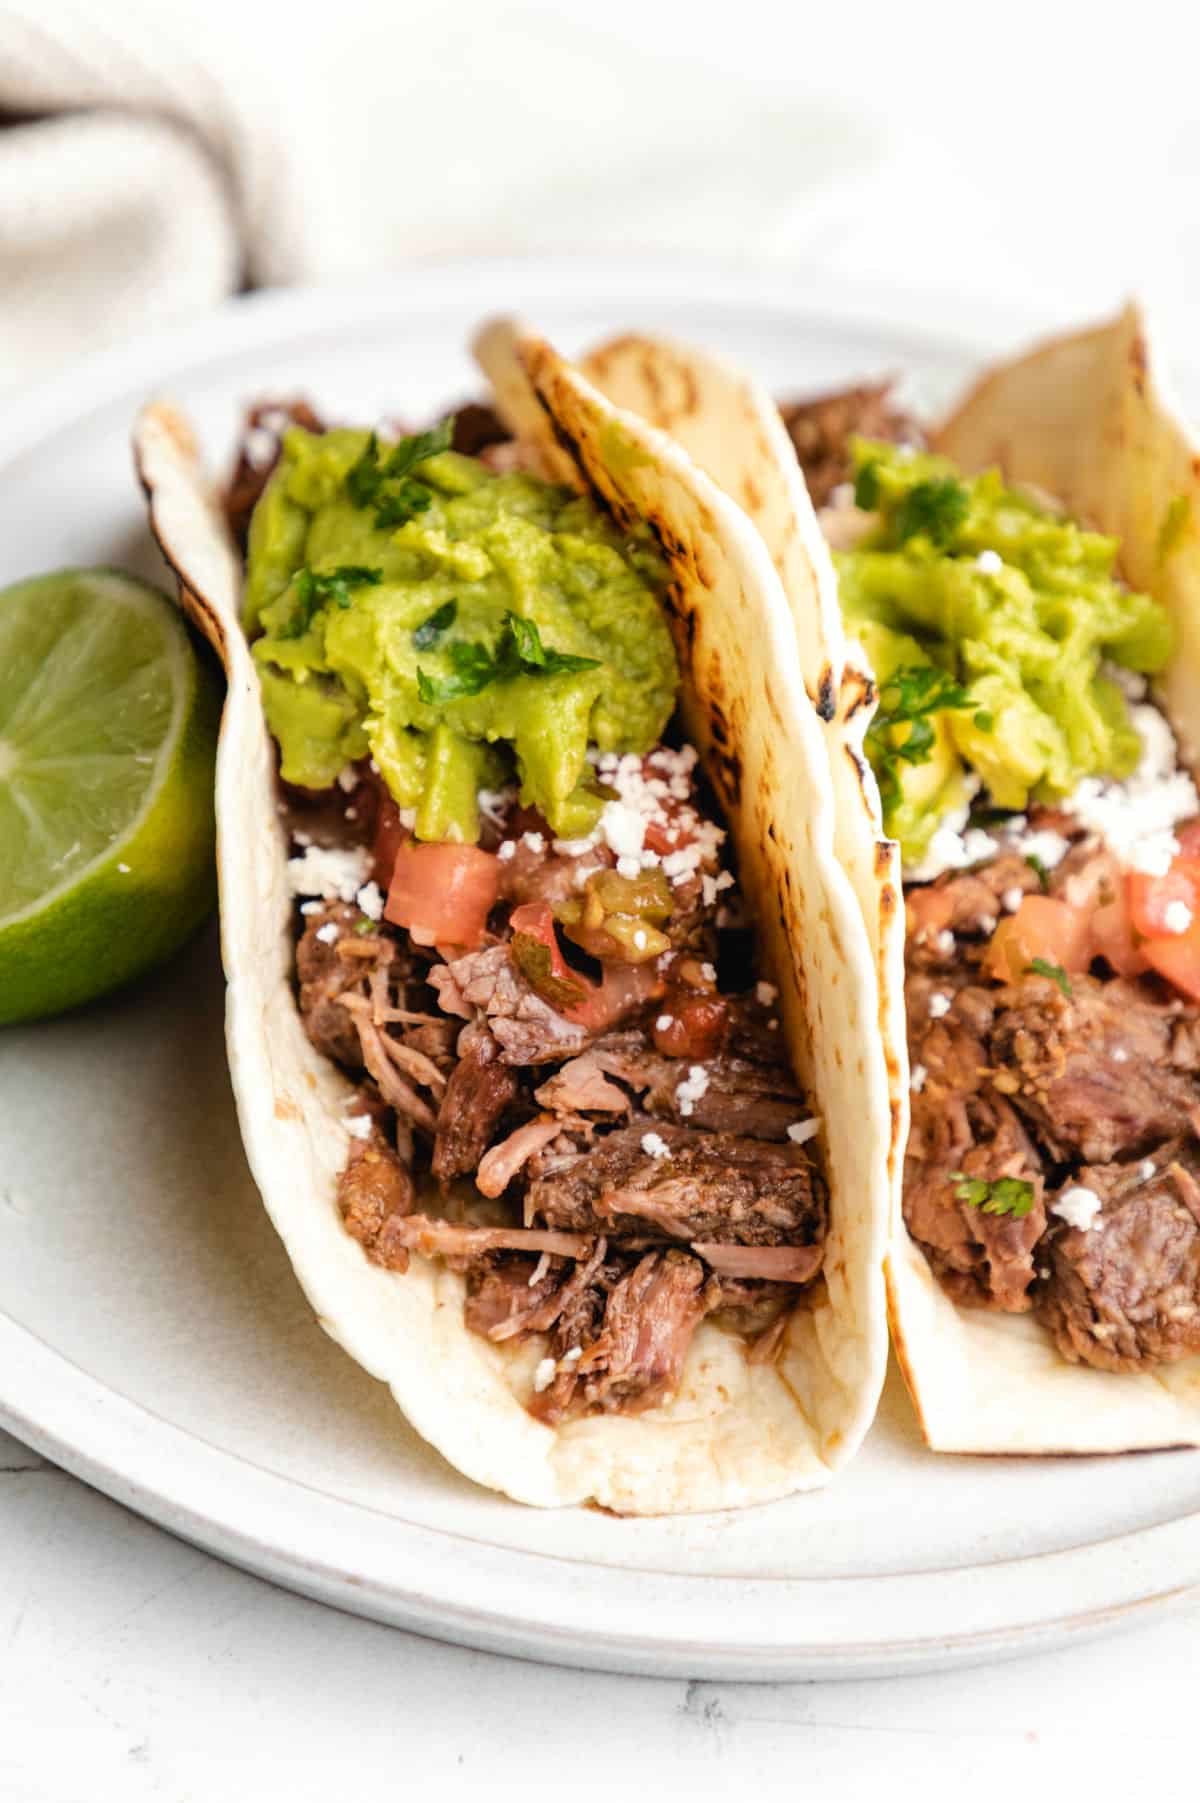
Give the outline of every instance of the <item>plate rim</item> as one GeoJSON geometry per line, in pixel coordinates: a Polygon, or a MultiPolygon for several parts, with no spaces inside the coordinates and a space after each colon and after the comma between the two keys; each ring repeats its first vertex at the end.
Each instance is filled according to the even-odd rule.
{"type": "MultiPolygon", "coordinates": [[[[524,1657],[660,1676],[777,1680],[908,1672],[1011,1656],[1131,1624],[1149,1611],[1200,1599],[1200,1511],[1061,1550],[946,1571],[812,1578],[654,1573],[656,1626],[646,1623],[644,1571],[503,1547],[397,1518],[263,1468],[124,1397],[0,1311],[0,1425],[116,1501],[237,1566],[334,1606],[454,1642],[524,1657]],[[374,1576],[301,1546],[288,1515],[302,1523],[326,1514],[334,1527],[351,1524],[382,1560],[374,1576]],[[898,1612],[937,1576],[943,1580],[938,1612],[911,1636],[872,1632],[861,1599],[889,1593],[898,1612]],[[716,1593],[721,1598],[721,1640],[689,1638],[683,1627],[716,1593]],[[277,1522],[273,1537],[247,1525],[246,1499],[277,1522]],[[1013,1612],[1012,1595],[1029,1575],[1039,1606],[1013,1612]],[[485,1610],[462,1588],[466,1579],[504,1601],[485,1610]],[[312,1501],[306,1516],[279,1507],[299,1489],[312,1501]],[[788,1620],[763,1637],[761,1605],[788,1620]],[[388,1552],[408,1570],[381,1580],[388,1552]],[[1108,1562],[1103,1595],[1097,1598],[1094,1567],[1108,1562]],[[236,1467],[242,1487],[213,1477],[236,1467]]],[[[193,319],[83,357],[53,377],[10,391],[0,432],[0,468],[137,384],[147,393],[217,360],[327,327],[395,318],[473,283],[499,307],[534,289],[526,305],[663,299],[685,306],[689,297],[751,313],[769,310],[901,351],[905,340],[926,354],[973,359],[1038,328],[1027,308],[1004,304],[956,310],[953,296],[876,285],[866,288],[779,271],[751,272],[725,259],[545,257],[529,256],[430,259],[384,277],[244,295],[193,319]],[[978,329],[968,337],[946,322],[969,316],[978,329]]]]}

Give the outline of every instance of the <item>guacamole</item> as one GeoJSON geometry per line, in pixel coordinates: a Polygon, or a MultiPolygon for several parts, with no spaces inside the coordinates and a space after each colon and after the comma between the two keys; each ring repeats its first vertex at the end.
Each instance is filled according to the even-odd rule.
{"type": "Polygon", "coordinates": [[[1128,776],[1139,762],[1140,744],[1119,685],[1103,671],[1104,662],[1149,675],[1164,668],[1172,639],[1165,609],[1151,597],[1129,591],[1114,578],[1117,541],[1083,529],[1026,494],[1006,488],[996,470],[966,480],[947,459],[862,440],[855,447],[855,501],[875,519],[855,549],[837,555],[842,606],[850,634],[862,640],[880,687],[880,708],[868,732],[867,751],[880,782],[887,830],[901,842],[906,863],[918,863],[938,822],[982,783],[995,807],[1015,810],[1065,797],[1088,775],[1128,776]]]}
{"type": "Polygon", "coordinates": [[[623,534],[589,499],[522,473],[493,474],[477,461],[450,451],[445,427],[391,445],[364,431],[287,432],[280,461],[254,513],[249,538],[245,617],[285,781],[312,788],[328,788],[348,763],[370,755],[399,806],[415,811],[414,833],[424,839],[473,841],[478,833],[477,792],[515,779],[524,804],[538,808],[556,833],[573,837],[591,830],[605,801],[591,778],[586,750],[643,753],[656,743],[674,707],[679,668],[659,599],[665,572],[648,536],[623,534]]]}

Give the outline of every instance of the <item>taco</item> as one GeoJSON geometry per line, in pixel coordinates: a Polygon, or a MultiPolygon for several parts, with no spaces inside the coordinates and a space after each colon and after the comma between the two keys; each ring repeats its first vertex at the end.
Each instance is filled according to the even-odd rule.
{"type": "Polygon", "coordinates": [[[913,424],[895,415],[886,437],[856,436],[856,396],[827,397],[792,414],[794,435],[815,430],[835,478],[826,502],[847,626],[866,646],[881,696],[866,737],[888,831],[900,842],[906,877],[906,1000],[912,1115],[888,1277],[894,1338],[929,1444],[944,1451],[1097,1452],[1200,1443],[1200,810],[1191,761],[1200,742],[1200,545],[1196,451],[1150,368],[1145,321],[1132,305],[1111,323],[1046,344],[987,374],[925,444],[913,424]]]}
{"type": "Polygon", "coordinates": [[[795,675],[789,607],[762,543],[744,516],[666,436],[610,405],[546,345],[529,339],[512,370],[517,406],[553,424],[538,454],[476,410],[400,438],[255,410],[223,519],[185,422],[165,403],[146,408],[135,447],[155,535],[178,575],[181,604],[222,654],[230,679],[218,766],[217,815],[231,1072],[250,1166],[321,1325],[393,1392],[411,1424],[463,1473],[525,1502],[661,1512],[741,1505],[820,1485],[855,1452],[875,1410],[885,1359],[887,1081],[869,1032],[877,1000],[857,901],[832,851],[833,807],[818,727],[795,675]]]}

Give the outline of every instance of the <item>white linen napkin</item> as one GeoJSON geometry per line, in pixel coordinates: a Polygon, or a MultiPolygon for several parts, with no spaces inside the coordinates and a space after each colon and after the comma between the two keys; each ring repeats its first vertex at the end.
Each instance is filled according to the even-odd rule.
{"type": "Polygon", "coordinates": [[[81,350],[208,307],[241,284],[292,283],[393,266],[410,257],[492,250],[700,251],[750,259],[797,257],[861,210],[854,195],[882,166],[882,136],[844,111],[710,67],[632,33],[598,32],[582,7],[412,0],[390,8],[355,0],[317,10],[265,0],[126,0],[103,8],[86,0],[0,0],[0,384],[36,376],[81,350]]]}

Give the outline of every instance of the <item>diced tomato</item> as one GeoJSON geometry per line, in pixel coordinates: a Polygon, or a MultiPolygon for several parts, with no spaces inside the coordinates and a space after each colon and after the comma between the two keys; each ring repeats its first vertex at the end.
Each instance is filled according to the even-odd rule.
{"type": "Polygon", "coordinates": [[[1131,921],[1136,932],[1148,938],[1166,935],[1179,936],[1169,923],[1168,912],[1174,904],[1182,904],[1194,918],[1200,911],[1200,859],[1181,855],[1175,858],[1167,872],[1161,876],[1151,876],[1133,870],[1128,876],[1128,890],[1131,921]]]}
{"type": "Polygon", "coordinates": [[[721,1049],[728,1027],[728,1010],[726,1002],[717,995],[685,995],[673,990],[664,1001],[661,1015],[654,1025],[653,1036],[656,1049],[663,1055],[704,1060],[714,1057],[721,1049]]]}
{"type": "Polygon", "coordinates": [[[1089,920],[1086,913],[1057,898],[1039,895],[1026,895],[1016,913],[1001,922],[992,937],[984,957],[984,972],[999,982],[1016,981],[1027,972],[1035,957],[1069,972],[1086,971],[1091,957],[1089,920]]]}
{"type": "Polygon", "coordinates": [[[390,885],[397,855],[401,847],[411,839],[411,832],[401,824],[399,808],[390,795],[384,792],[379,799],[373,844],[374,878],[385,891],[390,885]]]}
{"type": "Polygon", "coordinates": [[[1093,953],[1104,958],[1116,975],[1128,978],[1144,973],[1149,968],[1141,946],[1135,935],[1130,912],[1128,884],[1119,878],[1109,891],[1109,899],[1096,907],[1091,916],[1091,936],[1093,953]]]}
{"type": "Polygon", "coordinates": [[[1131,922],[1138,936],[1138,949],[1145,963],[1193,999],[1200,999],[1200,821],[1191,821],[1179,832],[1180,851],[1163,877],[1151,877],[1135,871],[1129,874],[1127,889],[1131,922]],[[1181,904],[1189,913],[1182,932],[1173,929],[1167,915],[1173,904],[1181,904]]]}
{"type": "Polygon", "coordinates": [[[417,944],[477,948],[483,940],[488,915],[499,893],[499,868],[497,858],[473,845],[418,843],[407,841],[396,851],[385,910],[386,919],[408,929],[417,944]]]}
{"type": "Polygon", "coordinates": [[[906,896],[907,926],[910,939],[920,935],[930,939],[949,926],[955,910],[955,899],[951,886],[916,887],[906,896]]]}
{"type": "Polygon", "coordinates": [[[1196,918],[1185,933],[1169,935],[1144,940],[1142,948],[1146,963],[1193,1000],[1200,1000],[1200,918],[1196,918]]]}

